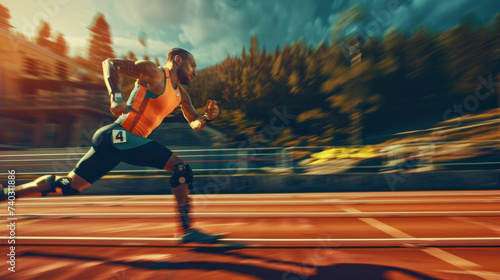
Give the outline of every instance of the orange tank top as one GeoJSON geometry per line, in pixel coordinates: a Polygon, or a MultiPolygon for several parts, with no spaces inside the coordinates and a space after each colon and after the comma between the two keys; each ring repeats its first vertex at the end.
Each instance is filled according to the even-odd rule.
{"type": "Polygon", "coordinates": [[[165,74],[165,87],[163,91],[160,95],[157,95],[148,90],[146,86],[140,85],[137,80],[134,90],[131,93],[126,105],[129,109],[128,113],[120,116],[116,121],[116,123],[120,124],[123,128],[132,133],[146,138],[155,128],[161,124],[162,120],[176,108],[180,104],[181,96],[179,88],[174,90],[170,78],[170,72],[167,68],[161,67],[165,74]]]}

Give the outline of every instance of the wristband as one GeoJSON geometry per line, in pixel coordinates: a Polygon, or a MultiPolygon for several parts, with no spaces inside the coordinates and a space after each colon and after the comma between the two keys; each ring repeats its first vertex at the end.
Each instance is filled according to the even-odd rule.
{"type": "Polygon", "coordinates": [[[214,119],[208,119],[208,116],[205,112],[203,116],[203,117],[206,122],[210,122],[214,119]]]}
{"type": "Polygon", "coordinates": [[[123,96],[121,92],[120,91],[112,93],[113,95],[113,101],[118,103],[123,102],[123,96]]]}

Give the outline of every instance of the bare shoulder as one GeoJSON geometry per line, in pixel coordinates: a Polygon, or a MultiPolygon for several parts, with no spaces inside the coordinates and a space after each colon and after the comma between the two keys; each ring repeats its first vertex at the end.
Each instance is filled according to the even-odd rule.
{"type": "Polygon", "coordinates": [[[135,65],[141,69],[141,72],[145,77],[154,79],[159,80],[163,79],[164,78],[164,74],[163,73],[160,69],[154,62],[146,60],[139,60],[135,62],[135,65]]]}

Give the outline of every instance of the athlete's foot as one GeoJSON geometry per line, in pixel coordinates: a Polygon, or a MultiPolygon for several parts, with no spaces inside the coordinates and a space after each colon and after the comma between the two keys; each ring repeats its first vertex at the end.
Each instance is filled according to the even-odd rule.
{"type": "Polygon", "coordinates": [[[216,243],[217,241],[225,236],[225,234],[221,234],[211,235],[207,234],[195,229],[190,229],[185,231],[181,238],[181,242],[184,243],[194,242],[210,244],[211,243],[216,243]]]}

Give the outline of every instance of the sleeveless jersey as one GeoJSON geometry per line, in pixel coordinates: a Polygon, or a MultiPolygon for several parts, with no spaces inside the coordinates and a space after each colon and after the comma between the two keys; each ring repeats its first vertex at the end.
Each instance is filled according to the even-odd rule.
{"type": "Polygon", "coordinates": [[[163,91],[160,95],[157,95],[148,90],[148,88],[136,82],[136,85],[127,102],[128,113],[120,116],[115,122],[119,124],[125,129],[133,134],[144,137],[147,137],[155,128],[161,124],[162,120],[176,108],[180,104],[181,96],[179,88],[175,90],[173,89],[170,78],[170,72],[167,68],[161,67],[165,75],[165,87],[163,91]]]}

